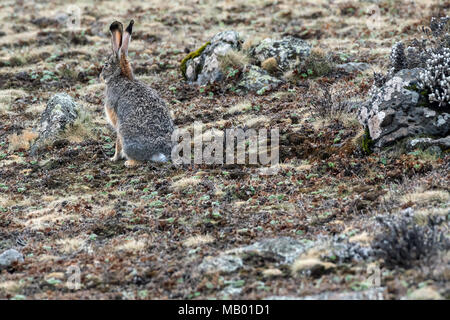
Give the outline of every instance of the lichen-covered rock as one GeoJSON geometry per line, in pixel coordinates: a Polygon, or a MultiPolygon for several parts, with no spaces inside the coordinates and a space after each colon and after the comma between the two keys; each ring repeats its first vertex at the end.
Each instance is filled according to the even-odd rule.
{"type": "Polygon", "coordinates": [[[350,63],[338,64],[336,65],[336,69],[346,71],[344,72],[352,73],[361,72],[366,70],[370,68],[370,65],[366,63],[360,62],[348,62],[350,63]]]}
{"type": "Polygon", "coordinates": [[[33,154],[41,144],[46,140],[54,138],[64,130],[65,130],[67,126],[73,124],[79,115],[77,105],[71,97],[64,93],[58,93],[51,97],[47,104],[47,106],[43,113],[42,113],[38,130],[39,134],[39,137],[31,149],[33,154]]]}
{"type": "Polygon", "coordinates": [[[279,238],[265,239],[254,243],[250,245],[230,250],[226,253],[242,256],[255,255],[265,259],[269,259],[277,262],[281,264],[290,264],[302,253],[311,247],[313,243],[299,241],[289,237],[281,237],[279,238]]]}
{"type": "Polygon", "coordinates": [[[370,91],[371,98],[363,104],[359,111],[358,119],[369,130],[370,136],[374,143],[374,147],[379,148],[390,145],[399,140],[408,137],[420,135],[427,135],[441,137],[448,136],[450,129],[450,114],[441,110],[437,111],[423,104],[423,97],[417,92],[413,88],[417,86],[422,69],[418,68],[414,69],[404,69],[397,73],[381,87],[375,87],[370,91]]]}
{"type": "Polygon", "coordinates": [[[386,288],[382,287],[378,287],[363,291],[355,292],[326,292],[315,295],[305,296],[301,297],[291,296],[271,296],[265,299],[268,300],[384,300],[387,293],[386,288]]]}
{"type": "Polygon", "coordinates": [[[14,249],[9,249],[0,254],[0,270],[7,268],[13,264],[14,263],[18,262],[20,263],[24,261],[23,256],[21,253],[14,249]]]}
{"type": "Polygon", "coordinates": [[[250,55],[257,61],[261,63],[269,58],[276,58],[278,65],[282,70],[286,70],[294,68],[297,62],[297,59],[303,59],[311,54],[311,46],[307,42],[301,39],[290,36],[282,38],[281,40],[276,40],[268,38],[263,40],[256,46],[250,50],[250,55]]]}
{"type": "Polygon", "coordinates": [[[256,66],[252,65],[245,70],[243,75],[237,86],[237,88],[245,92],[250,91],[256,92],[260,94],[273,89],[279,86],[283,81],[270,75],[268,72],[256,66]]]}
{"type": "Polygon", "coordinates": [[[187,81],[200,85],[204,85],[222,80],[223,76],[220,66],[220,57],[225,55],[230,50],[238,50],[241,48],[242,40],[239,34],[235,31],[230,30],[221,32],[212,37],[208,43],[199,50],[198,54],[192,55],[192,58],[182,61],[182,72],[184,69],[184,75],[187,81]]]}
{"type": "Polygon", "coordinates": [[[64,93],[58,93],[53,96],[48,102],[47,106],[41,116],[39,131],[39,139],[46,139],[55,136],[76,120],[78,116],[77,106],[73,99],[68,95],[64,93]]]}
{"type": "Polygon", "coordinates": [[[411,139],[407,144],[407,149],[410,151],[417,149],[433,151],[437,151],[437,154],[439,154],[444,150],[450,150],[450,136],[446,136],[448,137],[436,139],[428,138],[421,138],[411,139]],[[438,151],[440,150],[441,152],[438,151]]]}
{"type": "Polygon", "coordinates": [[[243,267],[243,263],[240,257],[232,255],[222,254],[216,257],[206,257],[198,267],[198,270],[203,273],[207,273],[207,274],[219,272],[220,273],[230,273],[235,271],[243,267]]]}
{"type": "Polygon", "coordinates": [[[198,267],[199,272],[208,274],[215,273],[231,273],[245,267],[246,261],[251,261],[251,257],[256,257],[259,259],[266,260],[271,263],[275,263],[283,265],[287,265],[292,264],[297,257],[308,249],[312,247],[313,243],[308,241],[303,242],[287,237],[281,237],[279,238],[265,239],[254,243],[250,245],[229,250],[214,257],[206,257],[198,267]]]}

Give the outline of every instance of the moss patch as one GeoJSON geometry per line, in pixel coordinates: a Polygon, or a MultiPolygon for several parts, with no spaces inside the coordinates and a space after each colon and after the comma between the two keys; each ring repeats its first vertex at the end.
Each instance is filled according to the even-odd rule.
{"type": "Polygon", "coordinates": [[[370,134],[368,128],[366,128],[365,131],[364,135],[362,138],[361,147],[363,151],[367,154],[371,154],[372,150],[373,140],[370,138],[370,134]]]}
{"type": "Polygon", "coordinates": [[[210,43],[211,42],[206,42],[205,44],[198,49],[194,51],[189,53],[186,57],[184,57],[180,64],[180,69],[184,78],[186,79],[186,64],[189,60],[199,56],[205,49],[210,43]]]}

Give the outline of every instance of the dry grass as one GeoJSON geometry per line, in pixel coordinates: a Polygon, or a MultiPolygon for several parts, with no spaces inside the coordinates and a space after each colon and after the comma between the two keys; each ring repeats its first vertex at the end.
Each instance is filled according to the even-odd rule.
{"type": "Polygon", "coordinates": [[[39,134],[30,130],[24,130],[20,135],[14,134],[8,136],[9,144],[8,150],[12,152],[17,151],[24,151],[29,150],[30,147],[32,143],[39,135],[39,134]]]}
{"type": "Polygon", "coordinates": [[[0,282],[0,292],[11,295],[18,293],[21,290],[22,286],[19,282],[20,281],[3,281],[5,282],[0,282]]]}
{"type": "Polygon", "coordinates": [[[131,253],[136,253],[144,250],[147,246],[147,241],[145,240],[139,240],[132,239],[128,240],[124,240],[126,241],[122,244],[114,246],[114,251],[123,251],[131,253]]]}
{"type": "Polygon", "coordinates": [[[72,143],[79,143],[85,140],[93,137],[93,131],[96,125],[93,123],[91,114],[85,110],[79,110],[79,116],[72,125],[67,127],[61,135],[61,137],[66,139],[72,143]]]}
{"type": "Polygon", "coordinates": [[[185,177],[187,178],[182,178],[172,183],[171,188],[173,190],[179,192],[191,187],[195,187],[197,185],[201,182],[201,179],[193,177],[185,177]]]}
{"type": "Polygon", "coordinates": [[[322,261],[317,258],[299,258],[293,263],[291,267],[291,271],[293,275],[297,275],[298,273],[306,271],[315,269],[322,268],[325,270],[333,269],[335,266],[335,264],[327,262],[322,261]]]}
{"type": "Polygon", "coordinates": [[[56,242],[60,247],[60,251],[67,254],[72,253],[78,251],[84,247],[86,241],[82,239],[78,238],[68,238],[64,239],[61,239],[56,242]]]}
{"type": "Polygon", "coordinates": [[[242,124],[248,128],[258,128],[258,127],[266,125],[269,121],[269,118],[266,116],[259,116],[247,115],[249,116],[244,116],[239,119],[242,124]]]}
{"type": "Polygon", "coordinates": [[[269,73],[273,73],[279,70],[278,64],[276,59],[273,57],[271,57],[262,62],[261,65],[262,69],[263,69],[269,72],[269,73]]]}
{"type": "Polygon", "coordinates": [[[252,107],[252,105],[250,101],[242,101],[229,108],[226,112],[228,114],[235,114],[244,112],[250,110],[252,107]]]}
{"type": "Polygon", "coordinates": [[[262,272],[263,276],[267,278],[281,276],[283,275],[283,272],[281,270],[274,268],[269,268],[271,269],[266,269],[262,272]]]}
{"type": "Polygon", "coordinates": [[[23,90],[13,89],[9,89],[5,90],[0,90],[0,115],[5,114],[9,112],[12,106],[14,101],[18,98],[26,97],[27,93],[23,90]]]}
{"type": "Polygon", "coordinates": [[[187,247],[197,247],[206,244],[213,243],[215,240],[212,236],[208,235],[196,235],[198,236],[194,236],[187,238],[188,239],[184,240],[183,245],[187,247]]]}
{"type": "Polygon", "coordinates": [[[61,223],[68,220],[75,219],[79,220],[80,216],[72,214],[65,214],[54,212],[54,209],[43,208],[43,209],[35,210],[26,215],[26,221],[23,222],[24,226],[33,230],[43,230],[48,227],[52,227],[56,224],[61,223]]]}
{"type": "Polygon", "coordinates": [[[446,203],[450,201],[450,192],[443,190],[430,190],[426,191],[409,193],[405,194],[401,199],[402,204],[410,203],[411,202],[421,204],[428,204],[434,202],[442,203],[446,203]]]}
{"type": "Polygon", "coordinates": [[[241,69],[247,65],[248,65],[250,60],[248,56],[244,53],[240,51],[233,50],[229,50],[225,55],[220,57],[220,67],[223,72],[228,72],[229,68],[236,69],[241,69]]]}

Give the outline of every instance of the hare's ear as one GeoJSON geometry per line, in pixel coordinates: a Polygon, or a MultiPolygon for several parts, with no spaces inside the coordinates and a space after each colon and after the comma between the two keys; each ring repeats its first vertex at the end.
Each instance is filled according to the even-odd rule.
{"type": "Polygon", "coordinates": [[[119,21],[115,21],[111,24],[110,29],[111,37],[112,49],[115,54],[119,54],[119,51],[122,45],[122,41],[123,27],[122,23],[118,22],[119,21]]]}
{"type": "Polygon", "coordinates": [[[134,20],[131,20],[125,31],[124,35],[123,35],[121,51],[126,56],[128,56],[128,50],[129,44],[131,40],[132,28],[134,24],[134,20]]]}

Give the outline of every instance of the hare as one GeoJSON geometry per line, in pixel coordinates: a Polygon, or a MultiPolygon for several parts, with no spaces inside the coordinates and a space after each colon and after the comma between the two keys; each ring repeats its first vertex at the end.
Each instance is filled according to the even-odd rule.
{"type": "Polygon", "coordinates": [[[125,166],[132,167],[143,161],[165,162],[170,160],[172,146],[171,137],[174,128],[173,121],[165,102],[161,99],[156,91],[143,82],[135,78],[128,57],[128,51],[134,22],[132,19],[124,33],[123,26],[119,21],[113,22],[110,27],[112,52],[105,63],[100,75],[106,83],[106,96],[105,111],[108,121],[116,131],[117,136],[114,156],[109,160],[116,161],[122,158],[126,158],[125,166]]]}

